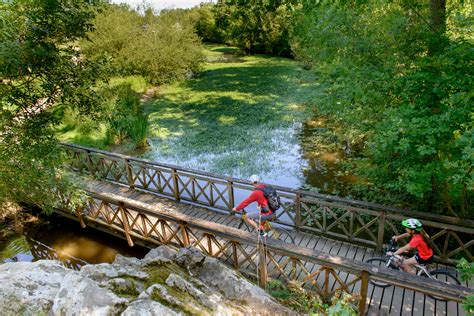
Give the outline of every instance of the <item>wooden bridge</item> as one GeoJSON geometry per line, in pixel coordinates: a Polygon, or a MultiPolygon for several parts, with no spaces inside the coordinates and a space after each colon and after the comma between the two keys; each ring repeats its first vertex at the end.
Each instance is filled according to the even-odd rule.
{"type": "Polygon", "coordinates": [[[87,189],[90,198],[87,204],[73,211],[57,210],[60,214],[78,220],[82,226],[88,225],[114,233],[126,239],[131,247],[135,242],[151,247],[162,244],[171,244],[177,246],[195,246],[207,254],[218,258],[249,276],[257,278],[261,286],[265,286],[268,278],[296,281],[326,297],[340,291],[359,295],[359,314],[440,315],[465,315],[459,302],[472,293],[471,284],[447,285],[441,282],[367,264],[365,260],[381,250],[384,240],[395,234],[400,234],[399,220],[408,217],[420,218],[436,244],[435,251],[439,265],[453,263],[461,256],[472,261],[474,223],[472,221],[424,213],[413,212],[319,194],[280,187],[276,187],[284,202],[284,209],[279,213],[277,223],[292,231],[295,244],[270,239],[264,244],[258,244],[255,234],[235,228],[241,221],[231,210],[236,201],[246,196],[253,189],[249,183],[241,180],[152,162],[75,145],[64,144],[72,169],[93,176],[96,180],[88,180],[87,189]],[[391,284],[388,288],[375,287],[371,282],[376,280],[391,284]]]}

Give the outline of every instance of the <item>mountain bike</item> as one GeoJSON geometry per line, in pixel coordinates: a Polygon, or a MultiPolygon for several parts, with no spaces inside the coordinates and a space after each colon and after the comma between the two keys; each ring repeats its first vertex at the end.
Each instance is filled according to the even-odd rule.
{"type": "MultiPolygon", "coordinates": [[[[427,277],[436,280],[441,281],[448,284],[457,285],[461,284],[453,272],[447,269],[442,269],[430,270],[429,265],[421,264],[414,265],[416,271],[416,275],[421,276],[427,277]]],[[[402,271],[404,271],[399,268],[404,259],[402,256],[396,255],[389,256],[368,258],[365,262],[375,265],[402,271]]],[[[394,253],[398,248],[397,243],[392,239],[390,239],[384,252],[390,252],[394,253]]],[[[371,280],[370,282],[375,286],[386,288],[393,285],[379,281],[371,280]]],[[[436,300],[441,301],[445,301],[444,299],[430,295],[428,296],[436,300]]]]}
{"type": "MultiPolygon", "coordinates": [[[[270,238],[294,244],[295,242],[293,237],[288,230],[280,227],[274,227],[269,223],[277,218],[275,214],[272,218],[266,220],[262,219],[260,223],[260,227],[265,233],[265,235],[261,237],[264,241],[268,238],[270,238]]],[[[243,214],[241,218],[241,221],[237,229],[243,229],[247,231],[253,231],[253,228],[251,227],[245,222],[244,217],[247,216],[245,210],[242,210],[243,214]]]]}

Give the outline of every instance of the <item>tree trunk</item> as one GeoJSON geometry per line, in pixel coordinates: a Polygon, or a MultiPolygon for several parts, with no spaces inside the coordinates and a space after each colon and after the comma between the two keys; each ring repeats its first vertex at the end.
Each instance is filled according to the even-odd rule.
{"type": "Polygon", "coordinates": [[[446,31],[446,0],[430,0],[430,7],[431,17],[430,21],[432,26],[432,29],[438,33],[438,34],[443,35],[446,31]]]}

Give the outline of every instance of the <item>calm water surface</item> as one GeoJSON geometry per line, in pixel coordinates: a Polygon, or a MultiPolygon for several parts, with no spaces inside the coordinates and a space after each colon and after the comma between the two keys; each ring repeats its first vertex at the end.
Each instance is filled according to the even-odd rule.
{"type": "Polygon", "coordinates": [[[140,246],[129,247],[125,239],[118,238],[91,228],[81,229],[79,223],[66,218],[60,218],[52,216],[49,224],[46,224],[39,228],[37,232],[26,232],[0,245],[0,262],[36,261],[42,259],[58,259],[62,261],[72,268],[78,268],[87,263],[111,263],[117,254],[141,258],[150,250],[140,246]]]}
{"type": "MultiPolygon", "coordinates": [[[[264,182],[296,189],[311,189],[326,194],[345,196],[348,187],[356,180],[353,176],[344,174],[341,165],[345,158],[344,152],[337,143],[334,150],[329,150],[314,144],[315,134],[326,130],[310,124],[313,120],[301,124],[295,124],[289,128],[278,129],[270,131],[272,143],[263,147],[251,140],[253,132],[249,132],[247,146],[245,150],[237,152],[232,150],[233,146],[229,144],[227,151],[202,151],[197,147],[190,147],[188,142],[184,141],[186,135],[164,140],[152,140],[149,150],[143,153],[131,152],[127,153],[155,162],[162,163],[229,176],[246,179],[252,174],[258,174],[262,177],[264,182]]],[[[216,137],[211,129],[208,133],[210,138],[216,137]]]]}

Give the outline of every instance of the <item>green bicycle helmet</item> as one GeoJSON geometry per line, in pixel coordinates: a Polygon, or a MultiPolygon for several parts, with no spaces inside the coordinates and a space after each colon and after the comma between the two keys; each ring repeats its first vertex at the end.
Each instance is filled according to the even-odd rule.
{"type": "Polygon", "coordinates": [[[412,218],[404,220],[401,223],[403,227],[411,229],[418,231],[421,231],[422,229],[422,222],[417,219],[412,218]]]}

